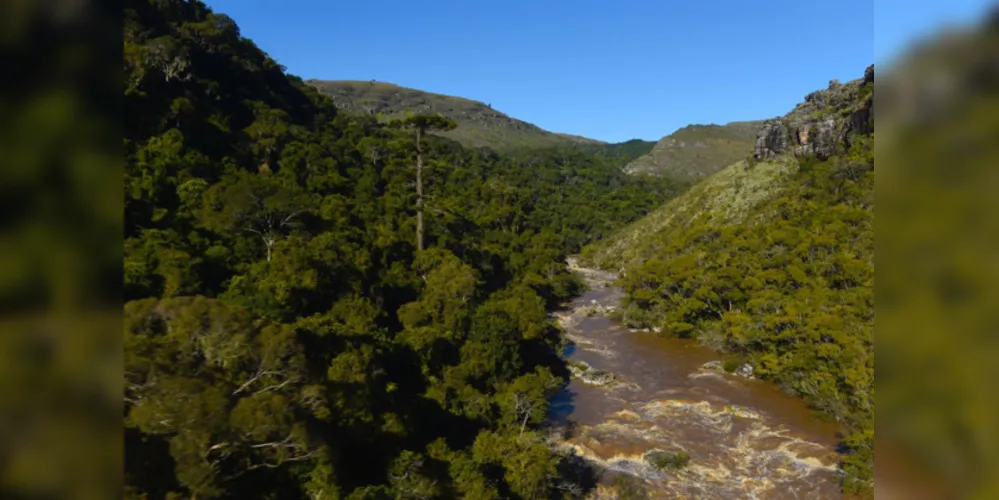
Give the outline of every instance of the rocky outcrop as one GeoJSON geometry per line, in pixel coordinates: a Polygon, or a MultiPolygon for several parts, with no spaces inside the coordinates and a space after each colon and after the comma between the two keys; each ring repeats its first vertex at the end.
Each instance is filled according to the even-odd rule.
{"type": "Polygon", "coordinates": [[[810,93],[801,104],[785,116],[765,121],[758,131],[754,147],[754,158],[760,160],[788,153],[797,156],[814,156],[824,159],[850,146],[856,137],[870,134],[873,130],[873,100],[874,70],[873,65],[867,68],[863,78],[843,84],[836,80],[831,81],[827,89],[810,93]]]}
{"type": "Polygon", "coordinates": [[[700,370],[710,372],[720,373],[724,373],[723,364],[720,360],[705,362],[700,368],[700,370]]]}
{"type": "Polygon", "coordinates": [[[728,370],[732,370],[731,374],[748,379],[753,379],[754,367],[748,363],[744,363],[734,368],[730,368],[727,370],[724,363],[719,360],[705,362],[699,369],[699,371],[723,374],[728,372],[728,370]]]}
{"type": "Polygon", "coordinates": [[[568,362],[568,367],[572,375],[576,378],[589,385],[602,386],[614,383],[617,380],[613,373],[608,372],[604,370],[597,369],[582,361],[568,362]]]}

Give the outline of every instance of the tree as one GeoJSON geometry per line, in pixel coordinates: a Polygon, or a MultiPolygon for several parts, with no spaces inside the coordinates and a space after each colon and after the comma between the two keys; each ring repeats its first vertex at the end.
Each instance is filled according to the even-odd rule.
{"type": "Polygon", "coordinates": [[[248,137],[252,140],[251,147],[260,163],[258,168],[264,171],[270,170],[277,152],[281,146],[282,142],[289,133],[288,114],[282,110],[269,108],[262,103],[256,102],[254,106],[255,120],[244,130],[248,137]]]}
{"type": "Polygon", "coordinates": [[[210,187],[204,194],[205,205],[201,215],[202,223],[206,228],[223,233],[249,232],[259,237],[265,246],[267,263],[271,261],[274,244],[295,226],[297,218],[307,211],[310,204],[298,186],[286,184],[281,180],[268,175],[260,175],[243,172],[210,187]]]}
{"type": "Polygon", "coordinates": [[[417,250],[424,250],[423,196],[422,172],[423,168],[423,155],[424,151],[422,141],[427,132],[434,131],[445,131],[454,129],[457,125],[454,121],[441,115],[413,115],[405,118],[392,121],[390,127],[410,129],[415,132],[415,147],[417,158],[416,172],[417,214],[417,250]]]}

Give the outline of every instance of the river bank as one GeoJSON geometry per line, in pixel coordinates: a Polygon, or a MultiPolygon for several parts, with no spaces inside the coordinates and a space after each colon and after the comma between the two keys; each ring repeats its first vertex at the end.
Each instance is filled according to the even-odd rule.
{"type": "Polygon", "coordinates": [[[807,498],[812,499],[839,498],[835,424],[817,420],[803,402],[783,394],[774,386],[751,378],[751,373],[731,374],[719,369],[719,354],[684,339],[663,338],[653,332],[628,330],[607,317],[619,306],[624,293],[614,286],[614,273],[578,267],[572,259],[569,267],[585,279],[590,289],[555,314],[570,343],[564,354],[574,376],[566,388],[553,399],[551,421],[565,430],[554,446],[576,453],[598,469],[601,481],[595,498],[613,498],[614,484],[628,483],[645,491],[650,498],[807,498]]]}

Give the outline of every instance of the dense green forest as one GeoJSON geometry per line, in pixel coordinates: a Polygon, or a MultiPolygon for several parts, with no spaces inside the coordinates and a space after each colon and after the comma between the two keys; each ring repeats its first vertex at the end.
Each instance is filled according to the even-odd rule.
{"type": "Polygon", "coordinates": [[[587,486],[585,470],[550,450],[540,432],[549,396],[569,375],[558,355],[561,335],[546,310],[577,292],[581,285],[566,269],[564,256],[648,212],[682,187],[667,180],[629,177],[606,158],[576,150],[548,150],[503,157],[487,149],[466,150],[456,142],[378,123],[375,117],[340,113],[329,99],[294,77],[242,35],[234,22],[195,0],[128,0],[124,15],[125,117],[125,493],[130,498],[564,498],[587,486]],[[420,150],[426,250],[416,250],[416,199],[414,164],[420,150]]]}

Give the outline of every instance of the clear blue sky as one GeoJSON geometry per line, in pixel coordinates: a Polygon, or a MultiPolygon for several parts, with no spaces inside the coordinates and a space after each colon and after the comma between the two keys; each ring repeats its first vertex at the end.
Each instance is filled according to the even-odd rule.
{"type": "Polygon", "coordinates": [[[615,142],[635,138],[655,140],[687,124],[760,119],[784,114],[812,90],[826,87],[830,79],[850,80],[861,76],[867,64],[886,62],[899,46],[945,19],[963,19],[982,10],[983,0],[842,0],[835,2],[807,0],[490,0],[282,0],[207,0],[212,9],[235,18],[243,34],[301,78],[375,80],[492,103],[493,108],[550,130],[615,142]]]}

